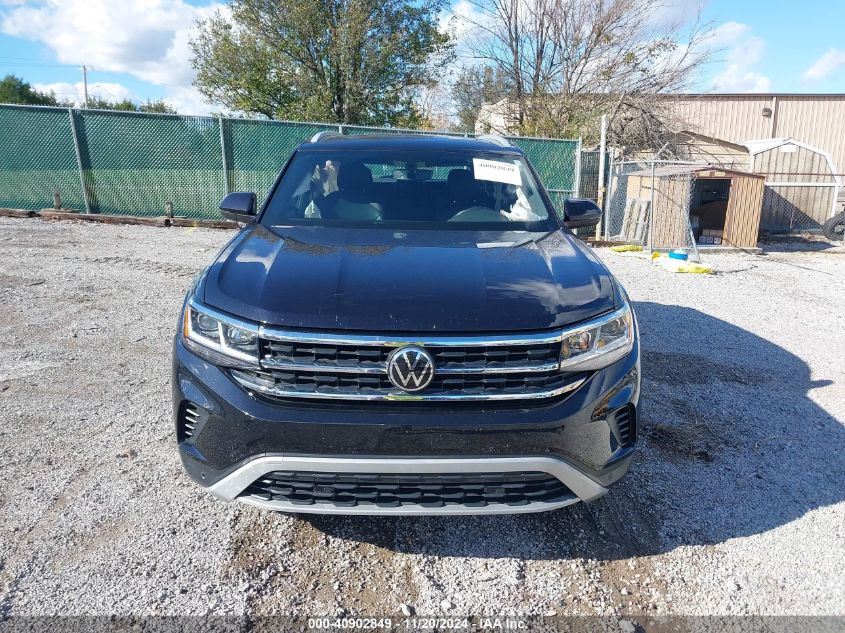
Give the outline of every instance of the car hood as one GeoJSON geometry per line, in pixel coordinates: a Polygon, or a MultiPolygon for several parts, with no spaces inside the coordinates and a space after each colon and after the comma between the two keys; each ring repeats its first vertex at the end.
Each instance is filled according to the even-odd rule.
{"type": "Polygon", "coordinates": [[[382,229],[352,229],[317,227],[265,227],[256,223],[231,240],[210,268],[198,296],[205,304],[243,318],[285,327],[386,332],[502,332],[551,328],[586,319],[614,308],[613,279],[598,259],[577,239],[561,231],[548,234],[510,233],[475,233],[464,231],[410,231],[406,233],[382,229]]]}

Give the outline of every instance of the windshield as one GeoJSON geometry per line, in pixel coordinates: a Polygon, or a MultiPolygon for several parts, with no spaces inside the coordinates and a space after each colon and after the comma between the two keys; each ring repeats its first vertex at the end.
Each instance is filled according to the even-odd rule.
{"type": "Polygon", "coordinates": [[[538,184],[522,156],[480,152],[436,152],[385,150],[320,150],[297,153],[269,202],[261,223],[269,226],[290,224],[376,226],[408,225],[412,228],[459,230],[548,230],[556,227],[542,196],[538,184]]]}

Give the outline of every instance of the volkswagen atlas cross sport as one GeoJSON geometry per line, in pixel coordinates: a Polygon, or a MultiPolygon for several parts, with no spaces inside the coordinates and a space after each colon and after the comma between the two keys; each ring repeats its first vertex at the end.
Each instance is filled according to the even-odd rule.
{"type": "Polygon", "coordinates": [[[449,514],[534,512],[598,498],[627,472],[636,440],[640,378],[638,333],[634,314],[624,289],[570,228],[595,225],[601,213],[591,201],[570,199],[556,209],[524,153],[499,137],[460,139],[429,136],[344,136],[323,132],[293,151],[259,211],[254,193],[230,193],[221,204],[222,215],[245,224],[187,292],[174,345],[172,391],[179,452],[189,476],[219,498],[286,512],[372,514],[449,514]]]}

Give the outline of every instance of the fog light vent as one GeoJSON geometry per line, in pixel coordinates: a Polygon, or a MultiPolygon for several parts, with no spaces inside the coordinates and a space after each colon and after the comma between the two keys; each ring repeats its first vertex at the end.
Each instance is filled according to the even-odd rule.
{"type": "Polygon", "coordinates": [[[635,417],[631,407],[626,406],[617,410],[614,414],[614,420],[616,427],[619,440],[622,446],[627,446],[633,443],[635,439],[635,417]]]}
{"type": "Polygon", "coordinates": [[[183,406],[179,421],[179,441],[183,441],[189,439],[195,435],[198,426],[201,419],[201,414],[199,408],[193,402],[186,402],[183,406]]]}

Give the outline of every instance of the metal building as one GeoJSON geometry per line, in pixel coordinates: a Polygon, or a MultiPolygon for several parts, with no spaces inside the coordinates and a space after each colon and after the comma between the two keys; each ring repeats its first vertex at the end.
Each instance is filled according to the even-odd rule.
{"type": "Polygon", "coordinates": [[[841,175],[845,167],[845,94],[784,94],[685,94],[663,97],[675,101],[677,118],[683,122],[683,128],[702,134],[741,144],[751,139],[768,139],[791,138],[827,152],[841,175]]]}

